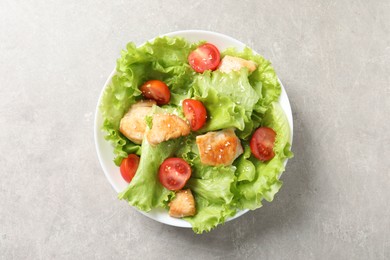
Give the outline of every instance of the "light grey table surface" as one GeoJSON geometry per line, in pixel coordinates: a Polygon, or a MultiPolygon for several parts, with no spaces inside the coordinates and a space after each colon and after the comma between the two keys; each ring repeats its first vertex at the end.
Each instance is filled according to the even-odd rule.
{"type": "Polygon", "coordinates": [[[388,0],[368,1],[234,1],[134,1],[30,1],[1,0],[0,6],[0,259],[13,259],[256,259],[390,259],[390,4],[388,0]],[[271,60],[289,95],[294,117],[294,159],[290,160],[282,179],[284,185],[272,203],[267,203],[262,207],[203,235],[196,235],[190,230],[163,225],[143,216],[118,198],[102,171],[96,154],[93,135],[94,112],[99,94],[106,79],[114,68],[121,49],[130,41],[139,44],[160,34],[183,29],[203,29],[224,33],[244,42],[271,60]]]}

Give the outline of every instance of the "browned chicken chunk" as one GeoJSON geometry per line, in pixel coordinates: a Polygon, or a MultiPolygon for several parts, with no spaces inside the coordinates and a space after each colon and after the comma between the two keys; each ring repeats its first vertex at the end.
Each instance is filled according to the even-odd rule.
{"type": "Polygon", "coordinates": [[[146,133],[146,137],[149,143],[153,145],[156,145],[164,141],[188,135],[190,132],[190,128],[186,121],[175,115],[171,114],[154,114],[152,122],[152,128],[146,133]]]}
{"type": "Polygon", "coordinates": [[[169,210],[169,214],[171,217],[180,218],[188,216],[194,216],[196,213],[196,209],[195,202],[194,198],[190,189],[185,189],[187,190],[181,190],[176,192],[176,196],[175,197],[169,204],[170,209],[169,210]]]}
{"type": "Polygon", "coordinates": [[[232,71],[239,71],[241,68],[246,67],[248,68],[249,72],[253,72],[256,68],[256,64],[252,61],[243,59],[238,57],[234,57],[227,55],[221,60],[218,70],[222,71],[220,72],[228,73],[232,71]]]}
{"type": "Polygon", "coordinates": [[[206,165],[216,166],[219,165],[231,165],[236,158],[243,153],[243,149],[240,142],[239,138],[235,134],[234,130],[230,129],[213,132],[208,132],[207,134],[201,135],[196,137],[196,141],[198,148],[200,156],[201,162],[206,165]]]}
{"type": "Polygon", "coordinates": [[[145,116],[151,111],[153,105],[157,103],[153,100],[147,100],[145,101],[140,101],[132,105],[128,111],[121,120],[119,129],[122,134],[130,140],[137,144],[141,144],[146,128],[145,116]]]}

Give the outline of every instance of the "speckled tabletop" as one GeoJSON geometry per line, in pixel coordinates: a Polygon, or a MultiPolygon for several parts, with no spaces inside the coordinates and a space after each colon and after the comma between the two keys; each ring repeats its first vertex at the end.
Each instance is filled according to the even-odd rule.
{"type": "Polygon", "coordinates": [[[244,259],[390,259],[390,2],[386,0],[370,1],[223,1],[113,1],[19,1],[1,0],[0,8],[0,259],[244,259]],[[102,171],[96,154],[93,135],[94,112],[101,88],[114,67],[121,50],[129,40],[139,44],[159,34],[185,29],[202,29],[224,33],[244,42],[271,60],[289,95],[294,117],[294,159],[290,160],[282,179],[284,185],[272,203],[267,203],[262,207],[203,235],[195,235],[191,230],[164,225],[143,216],[118,198],[102,171]]]}

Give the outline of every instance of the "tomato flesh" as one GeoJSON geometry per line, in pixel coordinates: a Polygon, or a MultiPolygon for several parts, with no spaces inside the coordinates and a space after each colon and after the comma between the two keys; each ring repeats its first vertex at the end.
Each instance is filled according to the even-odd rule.
{"type": "Polygon", "coordinates": [[[274,130],[268,127],[259,127],[254,133],[250,141],[250,146],[252,154],[259,160],[262,161],[267,161],[271,159],[275,156],[275,154],[273,150],[275,143],[276,134],[274,130]]]}
{"type": "Polygon", "coordinates": [[[218,66],[220,62],[220,53],[217,47],[212,44],[208,43],[205,43],[193,51],[192,51],[188,57],[188,61],[192,68],[197,72],[202,73],[207,70],[215,70],[218,66]]]}
{"type": "Polygon", "coordinates": [[[169,103],[170,99],[170,91],[167,85],[163,82],[159,80],[149,80],[142,85],[140,89],[142,93],[146,98],[155,100],[158,105],[164,105],[169,103]]]}
{"type": "Polygon", "coordinates": [[[168,158],[160,165],[159,172],[159,180],[162,185],[166,188],[170,190],[179,190],[183,188],[187,182],[191,175],[191,168],[189,164],[184,160],[180,158],[168,158]]]}
{"type": "Polygon", "coordinates": [[[138,156],[134,154],[129,154],[128,157],[123,159],[120,166],[120,171],[123,178],[126,182],[130,183],[133,178],[134,177],[137,170],[139,164],[139,160],[140,160],[138,156]]]}
{"type": "Polygon", "coordinates": [[[206,121],[207,117],[207,112],[205,107],[202,102],[192,99],[184,99],[182,104],[183,108],[183,111],[186,118],[189,122],[190,124],[191,130],[196,131],[202,128],[206,121]]]}

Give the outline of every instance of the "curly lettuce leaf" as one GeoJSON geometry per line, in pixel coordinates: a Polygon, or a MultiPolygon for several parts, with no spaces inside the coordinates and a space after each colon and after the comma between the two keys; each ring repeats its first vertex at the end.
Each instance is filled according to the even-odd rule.
{"type": "Polygon", "coordinates": [[[171,157],[180,145],[181,138],[167,141],[154,146],[150,145],[144,137],[142,145],[142,154],[137,171],[134,177],[127,188],[119,194],[119,198],[127,200],[130,205],[134,206],[143,211],[149,211],[154,208],[159,207],[164,207],[169,198],[173,196],[173,192],[163,187],[157,176],[159,168],[162,163],[166,158],[171,157]]]}
{"type": "Polygon", "coordinates": [[[171,104],[178,106],[181,100],[187,97],[192,93],[188,91],[195,73],[188,64],[187,59],[188,53],[197,45],[191,45],[185,40],[178,37],[175,38],[163,37],[161,38],[156,38],[153,42],[149,42],[140,47],[136,47],[133,43],[129,43],[121,55],[117,62],[116,73],[113,77],[110,83],[104,91],[100,105],[100,110],[104,120],[102,128],[107,133],[106,140],[110,141],[114,147],[114,153],[117,157],[113,160],[118,166],[124,157],[130,152],[136,152],[140,155],[141,151],[141,147],[127,139],[118,131],[120,120],[132,104],[142,98],[139,88],[144,82],[150,79],[154,79],[163,80],[168,86],[171,92],[171,104]]]}
{"type": "Polygon", "coordinates": [[[239,137],[246,140],[257,127],[261,125],[262,118],[265,113],[273,102],[277,102],[281,93],[281,86],[275,71],[270,62],[260,55],[254,53],[250,48],[246,47],[242,51],[238,51],[234,48],[229,48],[222,52],[222,56],[228,55],[254,61],[257,65],[257,69],[249,75],[249,82],[260,98],[259,98],[257,103],[252,108],[252,112],[250,120],[245,125],[245,129],[239,129],[238,134],[239,137]]]}
{"type": "Polygon", "coordinates": [[[193,231],[198,234],[202,234],[204,232],[209,232],[218,225],[223,223],[230,217],[234,216],[237,212],[235,208],[225,204],[209,204],[203,197],[199,197],[195,194],[196,205],[197,209],[197,213],[194,217],[189,217],[183,218],[189,222],[192,226],[193,231]]]}
{"type": "Polygon", "coordinates": [[[192,224],[193,230],[197,233],[207,232],[219,224],[224,222],[227,218],[235,214],[236,210],[232,203],[234,196],[232,191],[232,187],[236,180],[235,171],[235,167],[232,166],[228,167],[223,166],[215,167],[202,165],[199,160],[192,165],[193,172],[193,176],[188,182],[186,186],[191,189],[196,199],[197,214],[193,217],[185,219],[192,224]]]}
{"type": "Polygon", "coordinates": [[[237,168],[240,169],[244,168],[250,172],[239,172],[239,175],[235,190],[236,194],[235,198],[238,204],[239,208],[243,209],[247,208],[253,210],[262,206],[261,199],[265,199],[268,201],[272,201],[275,195],[283,184],[279,179],[280,174],[285,170],[284,165],[285,159],[292,157],[289,140],[290,140],[290,130],[288,122],[283,110],[278,103],[272,103],[270,109],[267,110],[263,120],[263,126],[267,126],[273,129],[276,133],[276,137],[274,149],[275,157],[269,161],[265,162],[260,161],[252,156],[248,157],[249,146],[245,147],[246,152],[237,160],[237,168]]]}
{"type": "Polygon", "coordinates": [[[251,155],[251,151],[249,146],[246,143],[244,146],[243,144],[244,150],[244,151],[243,155],[238,158],[235,162],[237,169],[236,173],[238,182],[244,181],[248,181],[250,182],[254,180],[256,174],[256,170],[254,165],[249,159],[251,155]]]}
{"type": "Polygon", "coordinates": [[[229,48],[222,52],[222,56],[228,55],[242,58],[247,60],[251,60],[255,62],[257,66],[256,70],[249,75],[249,81],[256,91],[261,97],[259,101],[258,106],[253,107],[254,110],[260,113],[264,113],[273,102],[277,101],[281,93],[281,87],[277,75],[270,62],[260,55],[254,53],[250,48],[246,47],[240,52],[233,48],[229,48]]]}
{"type": "Polygon", "coordinates": [[[194,81],[193,88],[195,98],[203,102],[207,110],[209,119],[200,132],[205,132],[233,127],[243,131],[248,125],[252,126],[251,117],[254,106],[258,103],[260,97],[254,88],[250,84],[248,77],[248,71],[244,69],[239,72],[223,73],[219,71],[207,71],[204,73],[197,76],[194,81]]]}
{"type": "Polygon", "coordinates": [[[185,220],[191,223],[194,232],[198,233],[207,232],[219,224],[223,223],[229,217],[235,215],[236,209],[233,202],[234,196],[232,189],[234,186],[236,181],[235,170],[236,170],[234,166],[220,166],[216,167],[204,165],[200,162],[200,158],[198,149],[195,143],[195,135],[189,135],[178,150],[176,156],[183,158],[191,165],[192,170],[192,174],[190,179],[187,183],[186,187],[191,189],[196,201],[197,214],[192,217],[186,217],[185,220]]]}

